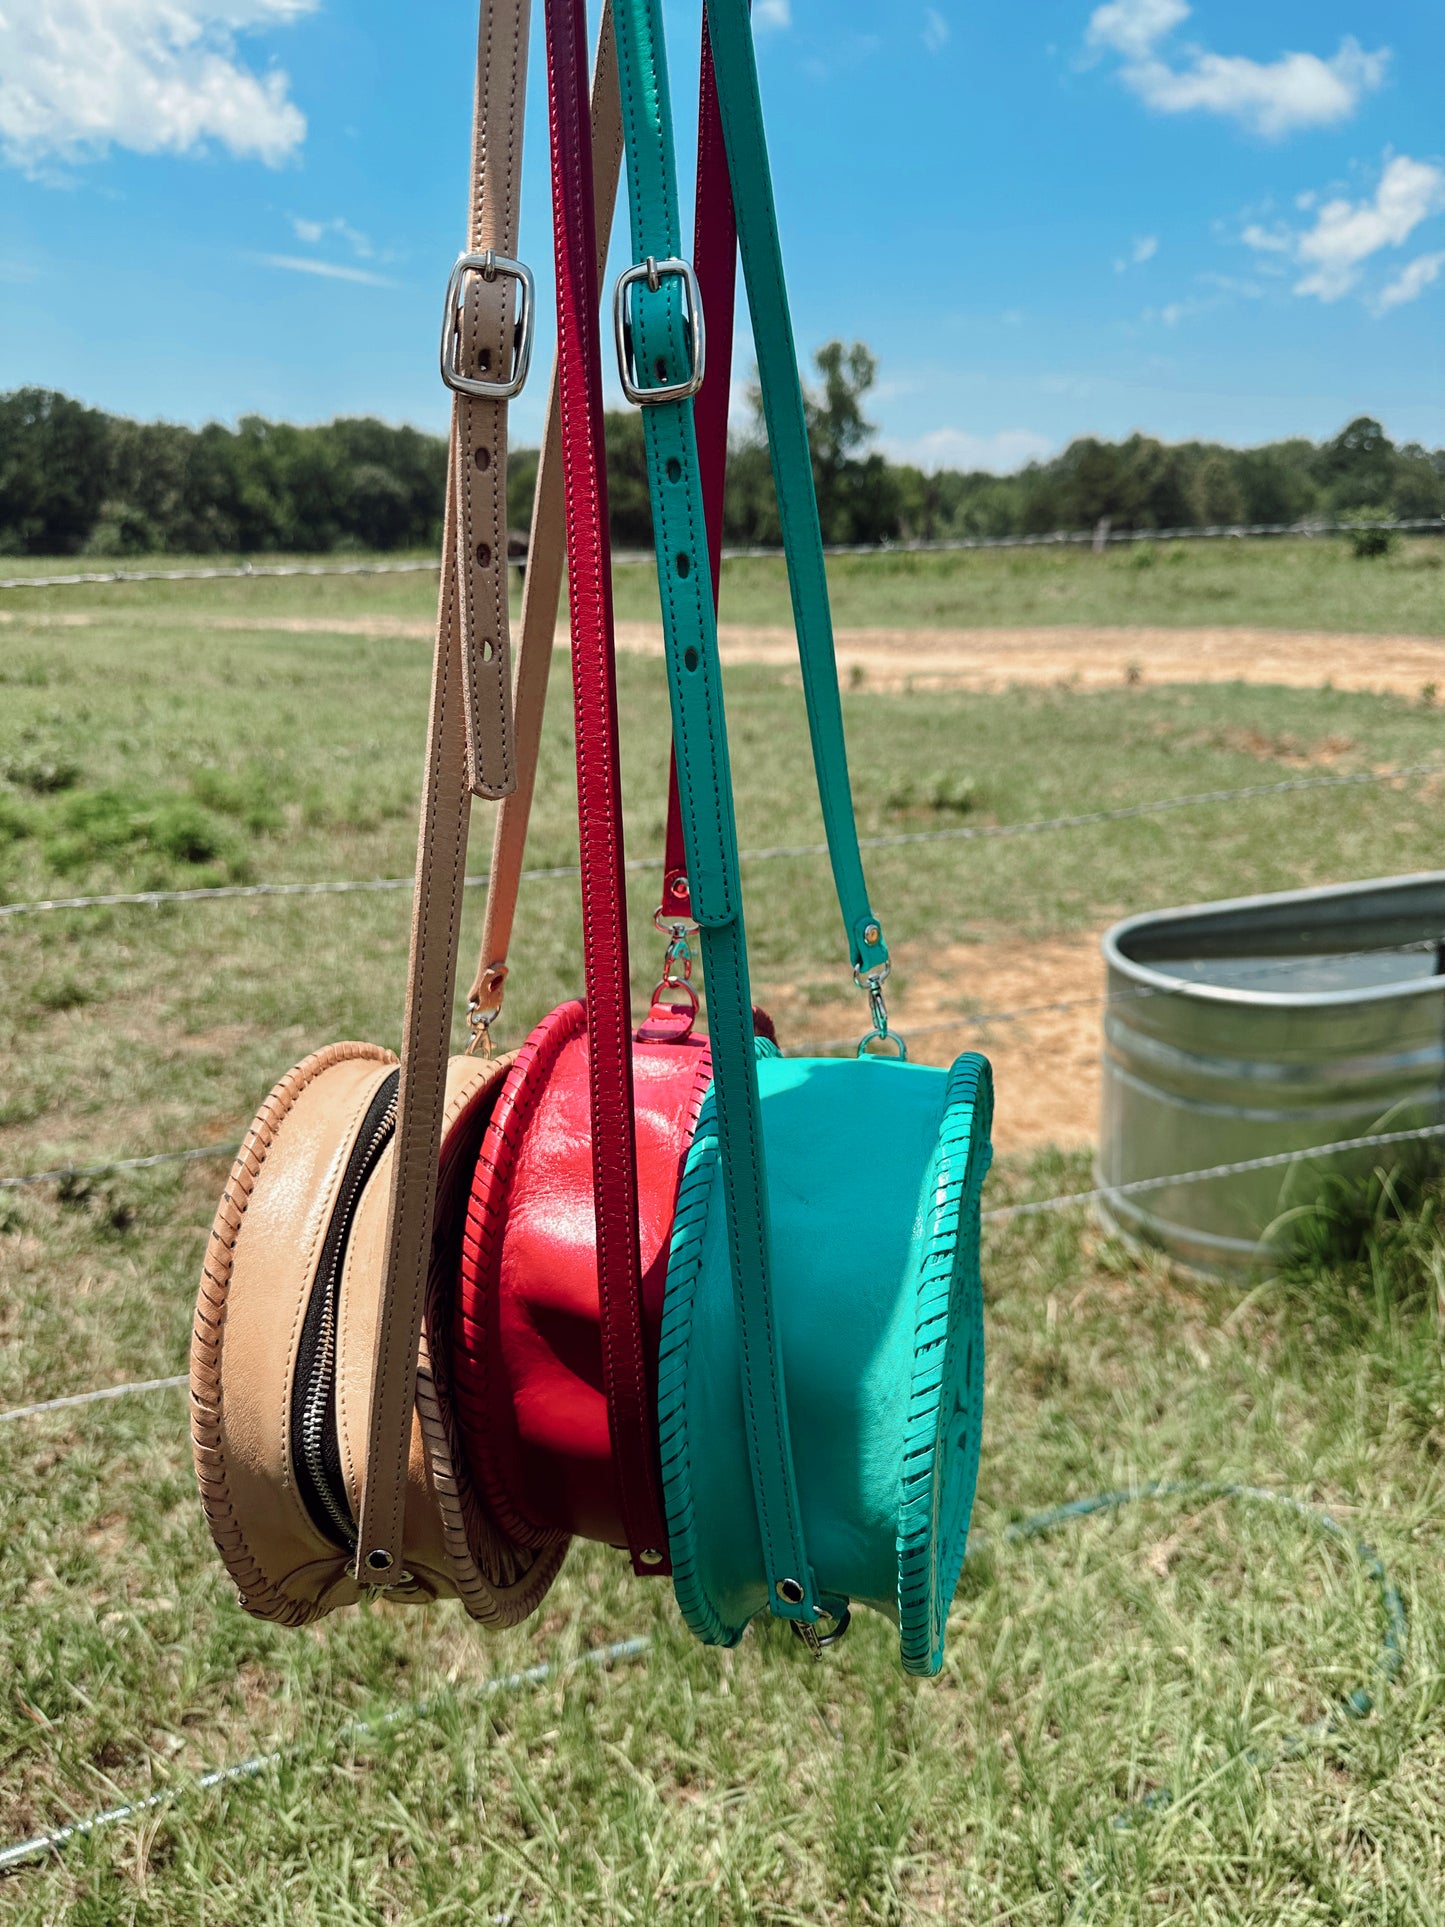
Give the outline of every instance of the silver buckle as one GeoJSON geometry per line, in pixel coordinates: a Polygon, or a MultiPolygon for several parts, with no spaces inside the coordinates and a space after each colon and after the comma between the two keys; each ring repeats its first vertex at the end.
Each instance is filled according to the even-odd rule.
{"type": "Polygon", "coordinates": [[[618,278],[614,295],[614,322],[621,386],[628,401],[637,406],[686,399],[697,394],[702,384],[705,370],[705,333],[699,284],[691,264],[679,258],[656,259],[649,256],[645,262],[627,267],[618,278]],[[665,276],[679,277],[683,284],[691,360],[691,373],[682,381],[647,387],[638,385],[628,293],[633,284],[643,280],[654,293],[665,276]]]}
{"type": "Polygon", "coordinates": [[[510,400],[518,395],[526,381],[531,359],[535,321],[535,287],[533,273],[521,262],[488,250],[480,254],[462,254],[457,260],[448,279],[440,345],[440,369],[443,382],[452,390],[481,399],[510,400]],[[459,365],[462,309],[467,275],[474,273],[491,283],[499,275],[514,279],[518,285],[512,372],[508,379],[488,380],[462,374],[459,365]]]}

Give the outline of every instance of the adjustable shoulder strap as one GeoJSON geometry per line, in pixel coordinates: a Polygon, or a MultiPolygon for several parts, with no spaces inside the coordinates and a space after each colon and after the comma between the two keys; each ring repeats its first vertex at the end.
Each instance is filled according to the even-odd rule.
{"type": "Polygon", "coordinates": [[[623,0],[618,10],[619,60],[626,138],[634,261],[618,282],[616,312],[624,392],[642,406],[689,884],[694,915],[701,929],[729,1245],[737,1299],[753,1483],[773,1611],[810,1629],[821,1608],[802,1535],[771,1286],[772,1256],[729,761],[691,396],[701,384],[704,354],[701,308],[693,271],[679,256],[680,232],[662,24],[657,0],[623,0]]]}
{"type": "MultiPolygon", "coordinates": [[[[694,222],[694,262],[707,328],[707,370],[693,404],[714,612],[719,602],[736,282],[737,236],[710,45],[704,24],[701,47],[697,173],[694,222]]],[[[675,753],[670,760],[662,894],[654,923],[680,937],[692,916],[675,753]]]]}
{"type": "Polygon", "coordinates": [[[669,1569],[655,1443],[655,1416],[642,1330],[629,969],[598,306],[598,251],[587,118],[585,8],[581,0],[545,0],[559,326],[558,358],[577,763],[592,1152],[604,1384],[619,1498],[634,1570],[646,1574],[669,1569]]]}
{"type": "MultiPolygon", "coordinates": [[[[726,118],[720,117],[707,13],[703,41],[695,260],[713,367],[730,365],[737,226],[744,229],[744,260],[817,779],[834,877],[853,964],[861,975],[886,969],[888,955],[880,921],[869,905],[854,821],[823,555],[796,354],[785,286],[746,5],[727,0],[721,28],[730,75],[726,118]],[[739,156],[738,224],[723,143],[726,131],[739,156]]],[[[489,1022],[499,1011],[515,912],[563,567],[563,483],[554,373],[537,477],[516,681],[516,792],[505,800],[497,816],[479,966],[468,998],[474,1021],[489,1022]]],[[[623,149],[611,0],[605,0],[600,26],[592,96],[592,151],[599,245],[604,258],[623,149]]],[[[728,382],[706,382],[695,403],[705,517],[716,608],[726,452],[728,382]]],[[[674,762],[671,774],[660,924],[690,922],[692,910],[674,762]]]]}
{"type": "MultiPolygon", "coordinates": [[[[497,810],[477,974],[468,994],[469,1017],[475,1029],[490,1026],[500,1011],[537,766],[565,556],[565,507],[558,369],[553,366],[535,486],[515,683],[516,787],[497,810]]],[[[591,95],[591,153],[597,247],[596,276],[601,280],[620,179],[623,146],[615,35],[610,0],[605,0],[599,28],[591,95]]]]}
{"type": "MultiPolygon", "coordinates": [[[[404,1023],[397,1127],[387,1234],[387,1260],[377,1320],[366,1467],[358,1526],[357,1577],[362,1584],[386,1587],[400,1582],[405,1487],[425,1286],[430,1256],[472,786],[478,743],[503,742],[510,760],[510,689],[504,726],[499,703],[491,718],[492,736],[480,726],[482,683],[468,676],[459,531],[470,516],[471,526],[505,527],[505,398],[491,398],[485,443],[473,440],[471,508],[464,507],[460,485],[461,401],[454,421],[404,1023]],[[485,446],[488,462],[475,458],[485,446]]],[[[501,106],[519,165],[521,98],[528,13],[527,0],[486,0],[479,44],[478,116],[497,110],[498,72],[504,72],[501,106]]],[[[455,330],[460,290],[456,276],[448,297],[448,328],[455,330]]],[[[505,612],[505,553],[502,543],[502,607],[505,612]]],[[[477,155],[485,153],[485,136],[478,136],[477,155]]],[[[452,338],[453,359],[465,350],[452,338]]],[[[483,666],[505,661],[496,652],[483,666]]]]}
{"type": "Polygon", "coordinates": [[[712,52],[775,484],[787,564],[814,761],[832,869],[853,963],[858,974],[875,972],[888,962],[880,922],[870,907],[858,845],[845,744],[823,550],[792,325],[787,298],[747,0],[708,0],[705,19],[712,52]]]}
{"type": "Polygon", "coordinates": [[[457,506],[452,541],[457,566],[469,785],[474,794],[496,799],[515,786],[508,592],[506,461],[506,403],[520,391],[529,368],[535,311],[533,278],[516,258],[529,14],[528,0],[483,0],[480,19],[467,249],[454,266],[448,286],[441,343],[441,374],[455,394],[452,469],[457,506]]]}

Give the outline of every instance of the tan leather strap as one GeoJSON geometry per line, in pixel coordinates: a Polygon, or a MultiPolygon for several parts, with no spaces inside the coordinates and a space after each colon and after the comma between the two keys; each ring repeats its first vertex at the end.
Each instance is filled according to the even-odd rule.
{"type": "MultiPolygon", "coordinates": [[[[515,696],[516,786],[497,811],[478,970],[467,1000],[473,1020],[491,1021],[500,1010],[531,806],[565,557],[565,508],[557,370],[553,369],[535,489],[531,538],[522,607],[515,696]]],[[[601,15],[591,94],[592,155],[599,280],[603,274],[618,190],[623,149],[623,131],[611,0],[607,0],[601,15]]]]}
{"type": "MultiPolygon", "coordinates": [[[[455,393],[452,459],[457,505],[453,542],[458,566],[469,789],[479,797],[498,798],[512,792],[515,780],[508,596],[506,456],[507,400],[455,393]]],[[[517,247],[529,11],[528,0],[483,0],[479,32],[468,255],[510,261],[517,247]]],[[[504,386],[511,377],[519,350],[516,335],[519,280],[512,272],[493,268],[467,273],[462,281],[455,351],[457,373],[504,386]]]]}
{"type": "MultiPolygon", "coordinates": [[[[378,1307],[365,1475],[358,1525],[357,1578],[371,1587],[401,1584],[404,1507],[418,1356],[432,1237],[470,811],[469,792],[479,789],[476,762],[501,748],[508,788],[515,775],[506,647],[505,470],[506,403],[456,396],[404,1024],[398,1111],[386,1241],[387,1264],[378,1307]],[[474,646],[489,639],[476,625],[483,606],[475,590],[495,573],[502,620],[490,655],[474,646]],[[494,532],[493,554],[482,564],[478,529],[494,532]],[[489,689],[504,699],[488,704],[489,689]]],[[[479,43],[472,239],[515,234],[529,0],[484,0],[479,43]]],[[[509,280],[467,276],[465,301],[481,314],[499,289],[501,314],[492,351],[511,350],[509,280]]],[[[476,339],[468,327],[456,345],[462,369],[476,339]]]]}

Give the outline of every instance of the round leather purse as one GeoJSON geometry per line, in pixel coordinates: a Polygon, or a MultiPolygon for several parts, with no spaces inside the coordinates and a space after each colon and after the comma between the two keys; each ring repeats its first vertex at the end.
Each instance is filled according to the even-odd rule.
{"type": "MultiPolygon", "coordinates": [[[[517,1542],[541,1548],[577,1535],[619,1547],[629,1542],[608,1414],[597,1222],[592,1205],[593,1141],[586,1004],[579,1000],[560,1006],[538,1025],[515,1056],[483,1139],[468,1200],[452,1336],[451,1366],[459,1419],[474,1476],[494,1517],[517,1542]]],[[[678,1191],[712,1073],[711,1051],[693,1031],[691,1009],[657,1004],[634,1036],[631,1059],[638,1207],[641,1346],[646,1384],[655,1387],[664,1295],[678,1191]]],[[[757,1011],[754,1023],[769,1038],[772,1025],[757,1011]]],[[[651,1566],[664,1568],[667,1548],[660,1544],[651,1566]]]]}
{"type": "MultiPolygon", "coordinates": [[[[978,1464],[983,1396],[983,1318],[978,1256],[980,1190],[990,1160],[991,1078],[985,1059],[967,1053],[947,1071],[888,1061],[760,1057],[758,1069],[773,1235],[781,1273],[776,1303],[798,1502],[819,1596],[838,1625],[851,1604],[868,1604],[898,1624],[904,1670],[928,1676],[940,1668],[946,1614],[963,1560],[978,1464]]],[[[738,1498],[751,1484],[738,1314],[728,1256],[716,1116],[708,1099],[688,1159],[672,1241],[659,1359],[659,1428],[676,1597],[690,1627],[708,1644],[736,1645],[751,1618],[769,1606],[770,1586],[757,1512],[738,1498]]]]}
{"type": "MultiPolygon", "coordinates": [[[[191,1359],[191,1425],[195,1459],[207,1523],[247,1612],[295,1626],[355,1601],[362,1593],[353,1569],[369,1427],[372,1359],[385,1254],[399,1076],[395,1055],[369,1043],[341,1043],[313,1053],[278,1083],[260,1109],[236,1160],[210,1235],[194,1326],[191,1359]]],[[[500,1530],[477,1499],[455,1442],[444,1370],[446,1347],[431,1343],[432,1332],[449,1330],[465,1190],[510,1060],[457,1058],[448,1069],[428,1306],[406,1476],[403,1574],[393,1596],[416,1604],[456,1595],[472,1617],[493,1628],[512,1624],[532,1611],[555,1576],[564,1549],[521,1546],[500,1530]]]]}

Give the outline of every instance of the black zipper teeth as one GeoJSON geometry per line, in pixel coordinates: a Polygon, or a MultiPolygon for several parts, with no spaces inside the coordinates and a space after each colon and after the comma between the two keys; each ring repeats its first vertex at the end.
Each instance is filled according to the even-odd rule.
{"type": "Polygon", "coordinates": [[[326,1234],[303,1330],[292,1402],[295,1471],[301,1497],[314,1524],[324,1537],[348,1551],[354,1551],[357,1536],[344,1477],[337,1466],[328,1463],[327,1443],[336,1444],[337,1335],[341,1279],[355,1214],[366,1185],[393,1136],[397,1117],[399,1072],[393,1071],[383,1080],[371,1102],[352,1151],[326,1234]]]}

